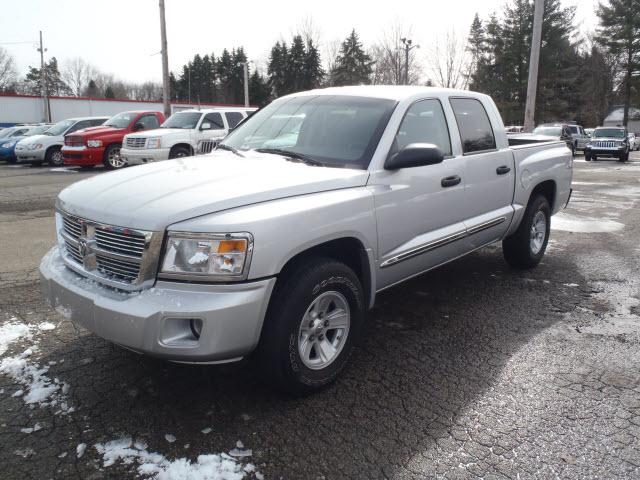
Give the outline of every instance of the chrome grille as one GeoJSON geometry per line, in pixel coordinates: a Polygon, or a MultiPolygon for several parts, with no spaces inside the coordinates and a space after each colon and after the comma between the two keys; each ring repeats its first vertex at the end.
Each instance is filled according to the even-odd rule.
{"type": "Polygon", "coordinates": [[[128,148],[138,149],[145,148],[146,140],[146,138],[142,137],[127,137],[126,139],[125,146],[128,148]]]}
{"type": "Polygon", "coordinates": [[[64,143],[67,146],[84,146],[83,137],[79,136],[67,135],[69,136],[65,136],[64,143]]]}
{"type": "Polygon", "coordinates": [[[62,219],[62,229],[61,234],[64,241],[64,258],[68,266],[83,275],[105,284],[126,290],[138,290],[154,282],[162,237],[161,233],[143,231],[102,224],[60,212],[62,219]]]}
{"type": "Polygon", "coordinates": [[[617,142],[613,141],[597,141],[596,143],[596,147],[613,148],[618,147],[617,142]]]}
{"type": "Polygon", "coordinates": [[[218,141],[216,140],[203,140],[199,142],[197,150],[197,154],[207,154],[211,152],[217,145],[218,141]]]}

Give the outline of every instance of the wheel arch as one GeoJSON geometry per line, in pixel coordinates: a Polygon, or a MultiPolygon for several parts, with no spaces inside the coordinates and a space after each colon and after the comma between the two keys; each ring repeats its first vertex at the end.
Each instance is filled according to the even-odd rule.
{"type": "Polygon", "coordinates": [[[371,308],[375,299],[375,286],[373,253],[366,248],[361,240],[354,236],[344,236],[316,244],[293,254],[284,262],[279,272],[275,288],[294,270],[302,263],[311,258],[327,257],[342,262],[351,268],[361,282],[364,292],[366,304],[371,308]]]}
{"type": "Polygon", "coordinates": [[[554,207],[556,199],[557,187],[555,180],[546,180],[539,183],[533,188],[528,200],[527,205],[529,204],[536,195],[541,194],[546,198],[549,203],[550,208],[551,212],[555,211],[554,207]]]}
{"type": "Polygon", "coordinates": [[[185,148],[189,151],[191,156],[195,155],[194,154],[194,150],[192,145],[188,143],[184,142],[181,142],[174,145],[170,148],[170,151],[169,156],[176,149],[181,147],[185,148]]]}

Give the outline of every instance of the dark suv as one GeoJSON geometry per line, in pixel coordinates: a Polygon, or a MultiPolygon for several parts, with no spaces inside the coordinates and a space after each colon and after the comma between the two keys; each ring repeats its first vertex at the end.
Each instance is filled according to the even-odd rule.
{"type": "Polygon", "coordinates": [[[626,128],[622,127],[599,127],[594,130],[590,141],[585,148],[585,161],[597,160],[600,157],[611,157],[616,158],[621,162],[625,162],[629,159],[630,145],[626,128]]]}

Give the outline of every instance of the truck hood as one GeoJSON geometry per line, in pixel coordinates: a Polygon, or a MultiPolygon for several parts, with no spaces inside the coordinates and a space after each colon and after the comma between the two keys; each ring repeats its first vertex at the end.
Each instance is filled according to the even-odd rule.
{"type": "Polygon", "coordinates": [[[154,231],[160,231],[172,224],[199,216],[251,204],[324,191],[364,186],[369,178],[366,170],[319,167],[290,161],[280,156],[256,153],[242,158],[228,151],[216,151],[209,155],[178,159],[132,167],[110,173],[98,175],[74,184],[63,190],[58,197],[58,207],[71,214],[110,225],[154,231]]]}
{"type": "Polygon", "coordinates": [[[109,126],[94,126],[96,127],[91,127],[74,132],[70,135],[83,137],[81,138],[86,139],[90,139],[98,137],[103,135],[107,135],[119,132],[122,132],[126,129],[122,128],[117,128],[109,126]]]}
{"type": "Polygon", "coordinates": [[[158,137],[162,137],[173,134],[178,133],[183,133],[190,132],[190,129],[168,128],[158,128],[160,129],[147,130],[143,132],[129,134],[128,137],[139,138],[158,137]]]}

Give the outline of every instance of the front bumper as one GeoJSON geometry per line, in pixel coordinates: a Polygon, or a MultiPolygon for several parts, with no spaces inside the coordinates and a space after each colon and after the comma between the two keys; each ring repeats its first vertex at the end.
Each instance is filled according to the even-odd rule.
{"type": "Polygon", "coordinates": [[[0,160],[11,161],[16,159],[15,154],[14,148],[12,147],[0,147],[0,160]]]}
{"type": "Polygon", "coordinates": [[[120,153],[121,157],[130,165],[136,165],[165,160],[169,159],[170,148],[152,149],[133,149],[121,148],[120,153]]]}
{"type": "Polygon", "coordinates": [[[197,362],[220,362],[237,360],[251,352],[257,344],[275,278],[252,282],[232,284],[193,284],[163,281],[158,281],[153,288],[134,293],[127,293],[104,286],[80,276],[66,267],[56,246],[44,256],[40,266],[41,282],[43,293],[53,307],[76,324],[105,339],[138,352],[174,361],[197,362]],[[203,326],[199,340],[194,336],[189,325],[190,319],[201,319],[203,326]]]}
{"type": "Polygon", "coordinates": [[[61,149],[65,166],[66,165],[77,166],[85,166],[98,165],[103,162],[104,151],[104,147],[68,147],[66,146],[61,149]]]}
{"type": "Polygon", "coordinates": [[[627,147],[617,147],[611,148],[595,147],[585,147],[585,153],[590,153],[591,155],[603,157],[613,157],[618,158],[622,155],[627,151],[627,147]]]}
{"type": "Polygon", "coordinates": [[[36,162],[45,161],[46,149],[34,150],[22,150],[15,149],[15,155],[18,162],[36,162]]]}

